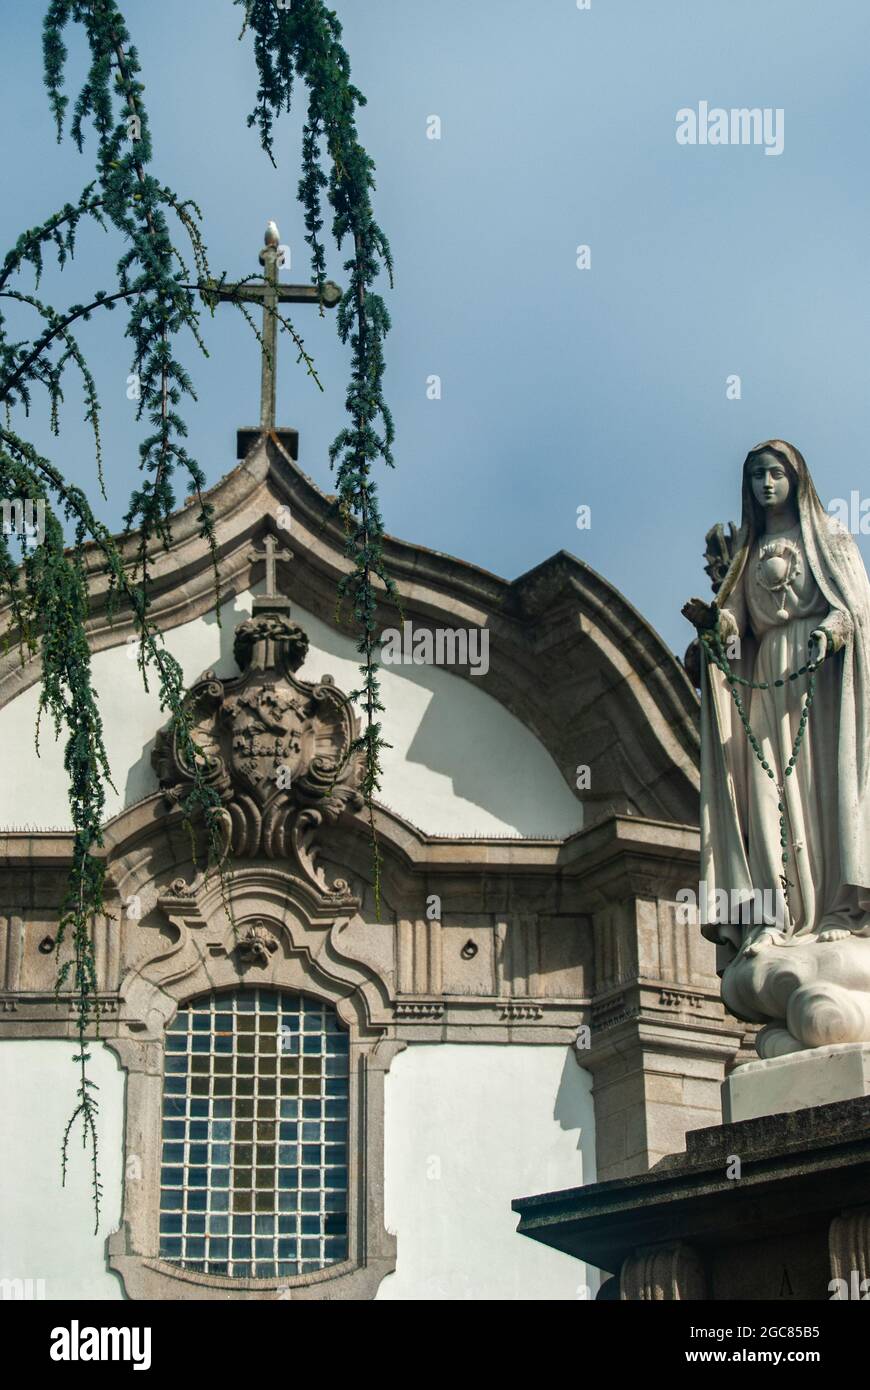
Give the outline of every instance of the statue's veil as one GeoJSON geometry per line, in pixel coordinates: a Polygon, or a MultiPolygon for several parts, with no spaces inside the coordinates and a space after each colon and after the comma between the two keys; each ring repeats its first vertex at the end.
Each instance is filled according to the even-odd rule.
{"type": "Polygon", "coordinates": [[[741,526],[734,557],[716,599],[716,607],[722,607],[743,577],[748,557],[760,531],[760,510],[752,492],[749,471],[752,460],[761,452],[774,453],[785,463],[797,481],[798,512],[808,563],[820,590],[832,608],[848,611],[852,619],[853,635],[846,663],[852,667],[851,682],[864,696],[856,709],[856,753],[859,760],[860,785],[866,789],[870,762],[870,711],[866,698],[870,693],[870,584],[860,552],[848,531],[824,510],[803,456],[797,448],[782,439],[770,439],[750,449],[743,466],[741,526]]]}

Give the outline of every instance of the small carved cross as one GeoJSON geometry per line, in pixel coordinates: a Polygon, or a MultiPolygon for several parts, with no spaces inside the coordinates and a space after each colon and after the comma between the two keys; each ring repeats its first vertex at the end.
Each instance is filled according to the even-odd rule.
{"type": "Polygon", "coordinates": [[[207,304],[216,301],[242,301],[248,303],[261,303],[263,307],[260,428],[264,431],[275,429],[276,409],[277,347],[278,325],[277,311],[279,303],[319,304],[326,308],[335,308],[342,296],[342,291],[333,281],[326,281],[321,297],[316,286],[281,284],[278,279],[280,256],[280,234],[274,221],[270,221],[266,230],[264,247],[258,255],[264,270],[263,284],[216,284],[201,293],[207,304]]]}
{"type": "Polygon", "coordinates": [[[253,550],[249,558],[253,560],[265,560],[265,572],[266,588],[263,599],[274,599],[279,597],[277,586],[277,560],[291,560],[293,556],[292,552],[283,548],[273,534],[269,532],[263,540],[263,551],[253,550]]]}

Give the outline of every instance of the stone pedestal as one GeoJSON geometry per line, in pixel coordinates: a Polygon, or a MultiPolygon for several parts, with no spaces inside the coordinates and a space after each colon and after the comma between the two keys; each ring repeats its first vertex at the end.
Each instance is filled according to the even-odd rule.
{"type": "Polygon", "coordinates": [[[663,1160],[643,1175],[513,1201],[520,1233],[579,1258],[613,1276],[604,1283],[599,1297],[627,1300],[791,1300],[870,1299],[870,1096],[689,1131],[686,1153],[663,1160]]]}
{"type": "Polygon", "coordinates": [[[766,1115],[789,1112],[870,1095],[870,1044],[835,1045],[798,1052],[771,1059],[746,1063],[736,1068],[722,1084],[722,1114],[726,1123],[754,1119],[766,1115]]]}

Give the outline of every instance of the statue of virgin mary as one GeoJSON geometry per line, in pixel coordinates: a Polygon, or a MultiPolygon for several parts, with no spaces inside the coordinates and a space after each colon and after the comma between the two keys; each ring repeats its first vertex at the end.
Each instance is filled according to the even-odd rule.
{"type": "Polygon", "coordinates": [[[712,607],[693,599],[682,611],[699,629],[708,659],[702,664],[701,777],[701,917],[703,934],[719,943],[723,1002],[738,1018],[767,1024],[758,1037],[762,1057],[831,1044],[870,1041],[870,586],[860,553],[850,533],[823,509],[802,454],[783,440],[769,440],[751,450],[743,465],[742,522],[733,560],[712,607]]]}

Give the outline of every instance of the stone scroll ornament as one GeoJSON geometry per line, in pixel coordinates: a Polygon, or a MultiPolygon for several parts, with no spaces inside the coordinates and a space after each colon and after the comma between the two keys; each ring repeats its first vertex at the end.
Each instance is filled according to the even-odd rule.
{"type": "MultiPolygon", "coordinates": [[[[290,862],[319,893],[344,898],[349,890],[344,880],[328,885],[316,864],[316,836],[326,824],[336,822],[343,812],[361,809],[361,755],[351,751],[358,729],[348,699],[327,675],[317,683],[304,682],[295,674],[307,655],[309,641],[303,629],[289,617],[287,601],[275,596],[255,601],[254,614],[235,629],[234,656],[242,675],[224,680],[208,670],[188,691],[185,702],[192,713],[192,735],[208,778],[222,798],[223,852],[234,859],[258,856],[290,862]]],[[[169,807],[183,802],[193,779],[171,728],[160,732],[152,760],[169,807]]]]}
{"type": "Polygon", "coordinates": [[[802,454],[787,442],[772,439],[751,450],[743,466],[743,513],[735,553],[712,606],[693,598],[683,611],[699,630],[704,657],[701,675],[701,870],[700,917],[703,934],[719,944],[723,1003],[740,1019],[765,1024],[756,1041],[762,1058],[833,1044],[870,1042],[870,586],[860,553],[850,533],[823,509],[802,454]]]}

